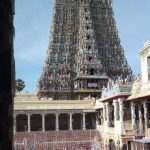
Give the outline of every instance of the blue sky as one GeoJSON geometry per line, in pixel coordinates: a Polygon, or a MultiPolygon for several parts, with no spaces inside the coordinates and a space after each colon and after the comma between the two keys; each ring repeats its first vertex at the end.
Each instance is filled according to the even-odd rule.
{"type": "MultiPolygon", "coordinates": [[[[15,48],[16,70],[16,78],[20,78],[24,80],[26,85],[25,92],[36,92],[36,85],[41,73],[47,51],[51,25],[53,8],[53,0],[16,0],[16,12],[14,21],[16,32],[14,44],[15,48]]],[[[143,45],[143,42],[150,38],[150,10],[149,8],[150,4],[150,0],[114,0],[113,5],[115,17],[116,22],[119,33],[121,39],[121,43],[125,51],[126,56],[129,64],[132,68],[134,74],[140,73],[140,61],[139,52],[143,45]]]]}

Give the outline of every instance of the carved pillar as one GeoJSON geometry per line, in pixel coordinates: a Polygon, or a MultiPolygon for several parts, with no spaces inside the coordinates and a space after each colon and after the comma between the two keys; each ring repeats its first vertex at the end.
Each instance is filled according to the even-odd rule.
{"type": "Polygon", "coordinates": [[[106,113],[105,115],[106,111],[105,103],[103,103],[103,119],[105,123],[106,119],[106,113]]]}
{"type": "Polygon", "coordinates": [[[109,141],[106,139],[104,139],[104,147],[103,145],[104,150],[109,150],[109,141]]]}
{"type": "Polygon", "coordinates": [[[45,129],[45,114],[42,114],[42,130],[44,133],[45,129]]]}
{"type": "Polygon", "coordinates": [[[109,113],[110,109],[109,104],[110,103],[106,102],[106,112],[107,122],[107,126],[110,127],[110,115],[109,113]]]}
{"type": "Polygon", "coordinates": [[[123,103],[123,99],[120,99],[118,100],[119,104],[119,115],[121,128],[121,133],[124,133],[125,132],[124,125],[124,118],[123,120],[124,112],[123,103]]]}
{"type": "Polygon", "coordinates": [[[32,131],[31,130],[31,126],[30,128],[31,123],[30,125],[30,120],[31,114],[26,115],[28,116],[28,132],[32,131]]]}
{"type": "Polygon", "coordinates": [[[123,118],[124,114],[123,109],[123,100],[121,99],[119,99],[119,111],[120,121],[123,122],[123,118]]]}
{"type": "Polygon", "coordinates": [[[143,132],[143,120],[142,109],[142,105],[139,105],[139,124],[140,134],[144,133],[143,132]]]}
{"type": "Polygon", "coordinates": [[[115,142],[115,147],[116,149],[114,150],[120,150],[120,141],[118,140],[116,141],[115,142]]]}
{"type": "Polygon", "coordinates": [[[82,112],[83,120],[83,130],[86,130],[86,126],[85,115],[87,114],[83,113],[82,112]]]}
{"type": "Polygon", "coordinates": [[[109,104],[109,117],[110,123],[110,127],[114,127],[114,110],[113,106],[114,108],[113,104],[109,104]]]}
{"type": "Polygon", "coordinates": [[[100,117],[99,115],[100,119],[99,117],[101,124],[102,125],[104,125],[104,119],[103,114],[103,110],[101,108],[100,113],[100,117]]]}
{"type": "Polygon", "coordinates": [[[16,119],[17,115],[15,113],[13,116],[13,132],[15,135],[17,127],[16,119]]]}
{"type": "Polygon", "coordinates": [[[59,114],[56,114],[56,124],[55,122],[56,126],[56,131],[59,131],[59,114]]]}
{"type": "Polygon", "coordinates": [[[99,129],[99,123],[100,115],[100,111],[99,109],[96,113],[96,129],[99,129]]]}
{"type": "Polygon", "coordinates": [[[114,119],[116,122],[118,114],[117,104],[117,100],[115,100],[113,101],[114,109],[114,119]]]}
{"type": "Polygon", "coordinates": [[[144,114],[145,126],[145,131],[147,131],[148,127],[148,114],[149,116],[148,111],[148,103],[149,102],[145,101],[143,103],[144,110],[144,114]]]}
{"type": "Polygon", "coordinates": [[[135,102],[131,102],[131,113],[132,125],[133,133],[134,133],[138,132],[136,130],[136,120],[135,107],[135,102]]]}
{"type": "Polygon", "coordinates": [[[73,130],[72,125],[72,113],[70,113],[69,116],[69,124],[70,130],[73,130]]]}

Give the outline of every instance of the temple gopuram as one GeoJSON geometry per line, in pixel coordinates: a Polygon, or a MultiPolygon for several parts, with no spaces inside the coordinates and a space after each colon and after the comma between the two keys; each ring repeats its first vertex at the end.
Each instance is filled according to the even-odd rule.
{"type": "Polygon", "coordinates": [[[124,51],[121,45],[116,26],[111,0],[68,0],[54,0],[54,9],[52,26],[49,45],[47,53],[47,56],[40,79],[38,83],[38,97],[44,99],[50,98],[54,100],[82,100],[90,95],[95,98],[97,97],[101,97],[101,92],[102,88],[106,86],[108,78],[115,80],[120,76],[124,78],[131,74],[131,68],[128,66],[127,61],[124,55],[124,51]]]}
{"type": "Polygon", "coordinates": [[[124,55],[124,51],[120,43],[116,26],[111,0],[54,0],[54,7],[53,20],[50,40],[44,67],[38,83],[38,89],[37,93],[24,93],[16,94],[14,105],[14,138],[15,150],[66,150],[150,150],[150,104],[149,100],[150,94],[150,41],[145,42],[143,49],[140,51],[141,61],[141,75],[133,76],[130,68],[124,55]]]}

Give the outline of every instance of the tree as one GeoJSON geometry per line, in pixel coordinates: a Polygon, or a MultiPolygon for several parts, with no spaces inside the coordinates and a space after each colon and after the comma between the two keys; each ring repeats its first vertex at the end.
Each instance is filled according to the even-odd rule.
{"type": "Polygon", "coordinates": [[[25,87],[25,82],[21,79],[17,79],[16,82],[16,90],[17,92],[21,92],[25,87]]]}

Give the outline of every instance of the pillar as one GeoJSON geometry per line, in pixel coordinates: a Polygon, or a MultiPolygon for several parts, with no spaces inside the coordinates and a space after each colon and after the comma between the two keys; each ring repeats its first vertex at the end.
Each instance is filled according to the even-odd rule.
{"type": "Polygon", "coordinates": [[[72,113],[70,113],[69,116],[69,126],[70,130],[74,129],[72,127],[72,113]]]}
{"type": "Polygon", "coordinates": [[[45,129],[45,114],[42,114],[42,130],[44,133],[45,129]]]}
{"type": "Polygon", "coordinates": [[[108,140],[106,139],[104,139],[104,145],[103,146],[104,150],[108,150],[109,148],[108,140]]]}
{"type": "Polygon", "coordinates": [[[131,102],[131,113],[132,125],[133,133],[136,133],[136,120],[135,107],[135,103],[133,102],[131,102]]]}
{"type": "Polygon", "coordinates": [[[99,125],[103,124],[102,123],[102,121],[101,110],[99,110],[101,109],[97,110],[96,115],[96,129],[99,130],[99,125]],[[100,123],[99,124],[99,122],[100,122],[100,123]]]}
{"type": "Polygon", "coordinates": [[[31,114],[28,114],[28,132],[32,131],[31,130],[30,124],[31,126],[30,122],[30,118],[31,114]]]}
{"type": "Polygon", "coordinates": [[[109,108],[110,110],[109,104],[110,103],[106,102],[106,112],[107,122],[107,126],[110,127],[110,117],[109,110],[110,112],[109,108]]]}
{"type": "Polygon", "coordinates": [[[103,111],[104,110],[100,109],[100,117],[99,115],[100,119],[101,125],[104,125],[104,122],[103,111]]]}
{"type": "Polygon", "coordinates": [[[141,135],[143,132],[143,120],[142,109],[142,105],[139,105],[139,130],[141,135]]]}
{"type": "Polygon", "coordinates": [[[115,141],[115,146],[116,150],[120,150],[120,141],[118,140],[115,141]]]}
{"type": "Polygon", "coordinates": [[[56,117],[56,124],[55,122],[56,126],[56,131],[59,131],[59,114],[57,112],[56,117]]]}
{"type": "Polygon", "coordinates": [[[123,100],[121,99],[117,100],[119,101],[119,110],[120,122],[123,122],[124,111],[123,110],[123,100]]]}
{"type": "Polygon", "coordinates": [[[114,120],[116,121],[118,119],[118,115],[117,104],[117,100],[113,100],[114,110],[114,120]]]}
{"type": "Polygon", "coordinates": [[[145,131],[147,131],[148,127],[148,106],[147,108],[148,103],[149,102],[145,101],[143,103],[144,110],[144,114],[145,126],[145,131]]]}
{"type": "Polygon", "coordinates": [[[13,116],[13,132],[15,135],[17,127],[16,119],[17,115],[15,113],[13,116]]]}
{"type": "Polygon", "coordinates": [[[105,123],[106,119],[106,113],[105,115],[106,111],[105,103],[103,103],[103,120],[105,123]]]}
{"type": "Polygon", "coordinates": [[[83,113],[82,115],[83,119],[83,130],[86,130],[86,121],[85,123],[86,119],[85,121],[85,115],[87,114],[83,113]]]}
{"type": "Polygon", "coordinates": [[[124,112],[123,103],[123,99],[119,98],[121,99],[118,99],[119,105],[119,115],[121,128],[121,132],[122,134],[125,133],[124,124],[124,118],[123,120],[124,112]]]}

